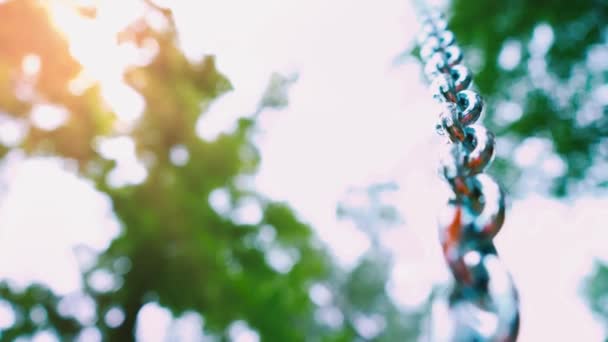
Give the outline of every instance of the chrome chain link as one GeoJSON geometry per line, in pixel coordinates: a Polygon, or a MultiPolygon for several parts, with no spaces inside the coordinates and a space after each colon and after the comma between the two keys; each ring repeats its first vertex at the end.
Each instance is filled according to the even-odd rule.
{"type": "Polygon", "coordinates": [[[419,38],[420,56],[425,65],[424,72],[430,83],[433,96],[441,106],[437,128],[438,133],[446,138],[448,142],[440,160],[440,173],[450,186],[453,194],[439,218],[439,234],[444,257],[455,280],[447,302],[450,325],[437,327],[445,335],[438,340],[463,341],[516,341],[519,326],[518,295],[508,272],[498,260],[496,250],[492,240],[502,227],[505,216],[505,194],[498,184],[489,176],[483,173],[494,158],[495,139],[493,134],[477,122],[483,109],[483,100],[476,91],[468,89],[472,81],[472,75],[469,69],[461,63],[463,58],[462,52],[455,42],[454,34],[447,29],[447,21],[443,15],[437,12],[427,12],[422,15],[422,31],[419,38]]]}

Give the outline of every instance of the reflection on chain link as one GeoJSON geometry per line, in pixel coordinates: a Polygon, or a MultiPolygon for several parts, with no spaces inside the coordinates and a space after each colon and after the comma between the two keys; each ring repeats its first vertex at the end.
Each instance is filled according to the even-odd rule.
{"type": "Polygon", "coordinates": [[[472,81],[472,72],[462,64],[462,52],[455,44],[454,34],[447,29],[447,21],[439,12],[426,12],[422,17],[422,31],[419,37],[420,55],[425,64],[424,73],[430,82],[433,96],[440,104],[442,108],[436,128],[439,134],[446,137],[448,141],[441,157],[440,172],[454,192],[439,218],[439,235],[444,255],[455,281],[446,302],[436,302],[433,309],[433,340],[445,341],[516,341],[519,325],[518,296],[510,276],[499,260],[492,240],[502,227],[505,216],[505,205],[504,192],[494,180],[483,172],[493,160],[495,141],[494,135],[482,126],[474,123],[479,119],[483,106],[483,100],[477,92],[468,89],[472,81]]]}

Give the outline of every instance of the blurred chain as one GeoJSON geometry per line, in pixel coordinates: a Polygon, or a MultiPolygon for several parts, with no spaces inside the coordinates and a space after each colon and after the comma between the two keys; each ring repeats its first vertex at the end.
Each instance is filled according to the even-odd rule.
{"type": "Polygon", "coordinates": [[[495,142],[494,135],[481,125],[476,125],[483,108],[483,100],[477,92],[468,89],[472,81],[471,71],[461,63],[463,56],[461,50],[455,43],[454,34],[447,29],[447,21],[439,12],[427,12],[422,15],[422,31],[419,38],[420,56],[425,65],[423,71],[430,82],[433,96],[441,106],[437,128],[438,133],[449,140],[440,160],[440,172],[452,189],[453,193],[439,219],[439,233],[444,255],[455,281],[448,300],[449,326],[438,326],[442,333],[448,335],[439,340],[462,341],[516,341],[519,325],[518,296],[510,276],[499,260],[492,240],[503,225],[505,214],[505,194],[498,184],[489,176],[482,173],[493,160],[495,142]]]}

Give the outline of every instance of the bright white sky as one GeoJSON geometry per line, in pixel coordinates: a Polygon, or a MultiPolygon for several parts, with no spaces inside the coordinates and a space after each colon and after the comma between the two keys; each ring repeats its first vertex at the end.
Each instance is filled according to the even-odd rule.
{"type": "MultiPolygon", "coordinates": [[[[396,179],[401,187],[395,202],[407,221],[404,227],[383,233],[382,242],[394,252],[398,261],[388,288],[398,303],[409,307],[420,304],[434,283],[447,279],[436,236],[435,217],[445,195],[435,174],[437,140],[434,136],[433,104],[420,76],[419,65],[409,62],[395,66],[393,61],[413,39],[417,22],[407,0],[367,1],[224,0],[196,2],[176,0],[174,9],[183,45],[189,57],[215,53],[220,70],[228,76],[236,89],[213,104],[201,128],[203,136],[231,127],[235,117],[253,112],[272,72],[298,72],[299,79],[290,92],[290,105],[286,110],[263,113],[265,133],[261,141],[263,163],[256,182],[259,189],[273,198],[288,201],[304,220],[311,223],[342,265],[349,268],[370,244],[362,233],[335,218],[336,204],[350,186],[364,186],[374,180],[396,179]]],[[[601,243],[607,238],[601,224],[607,199],[589,196],[560,202],[536,194],[513,202],[505,226],[496,241],[501,255],[514,277],[520,291],[522,306],[521,341],[558,340],[600,340],[603,333],[579,295],[581,277],[589,272],[594,256],[608,260],[608,252],[601,243]]],[[[109,200],[92,190],[90,184],[66,173],[55,159],[25,161],[17,153],[3,163],[0,179],[7,187],[0,198],[0,276],[22,284],[40,280],[61,294],[79,289],[77,261],[71,250],[82,243],[97,251],[102,250],[120,229],[112,222],[109,200]]],[[[108,99],[128,122],[142,109],[137,94],[116,89],[120,80],[113,73],[131,55],[112,46],[110,38],[93,25],[73,34],[74,53],[85,59],[92,77],[103,78],[108,99]],[[115,56],[109,60],[95,59],[85,47],[91,33],[97,36],[96,42],[110,50],[103,56],[115,56]]],[[[129,16],[126,9],[117,17],[109,10],[100,12],[100,21],[115,27],[129,16]]],[[[139,7],[128,6],[134,13],[139,7]]]]}

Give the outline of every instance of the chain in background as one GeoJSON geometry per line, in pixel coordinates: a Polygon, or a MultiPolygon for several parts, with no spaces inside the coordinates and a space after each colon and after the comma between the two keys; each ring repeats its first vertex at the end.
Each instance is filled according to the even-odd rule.
{"type": "Polygon", "coordinates": [[[454,34],[447,29],[447,22],[444,16],[438,12],[428,12],[422,13],[422,31],[419,38],[420,56],[425,65],[423,71],[430,82],[433,95],[441,107],[436,131],[446,138],[447,142],[440,161],[440,173],[450,186],[453,194],[439,218],[439,234],[444,257],[455,280],[444,309],[433,307],[434,340],[467,341],[516,341],[519,327],[518,295],[508,272],[499,260],[492,240],[502,227],[505,216],[505,194],[498,184],[483,172],[494,159],[495,136],[481,125],[476,124],[482,112],[483,100],[476,91],[470,90],[472,75],[469,69],[461,64],[463,57],[461,50],[455,43],[454,34]],[[441,321],[442,312],[450,318],[446,323],[441,321]]]}

